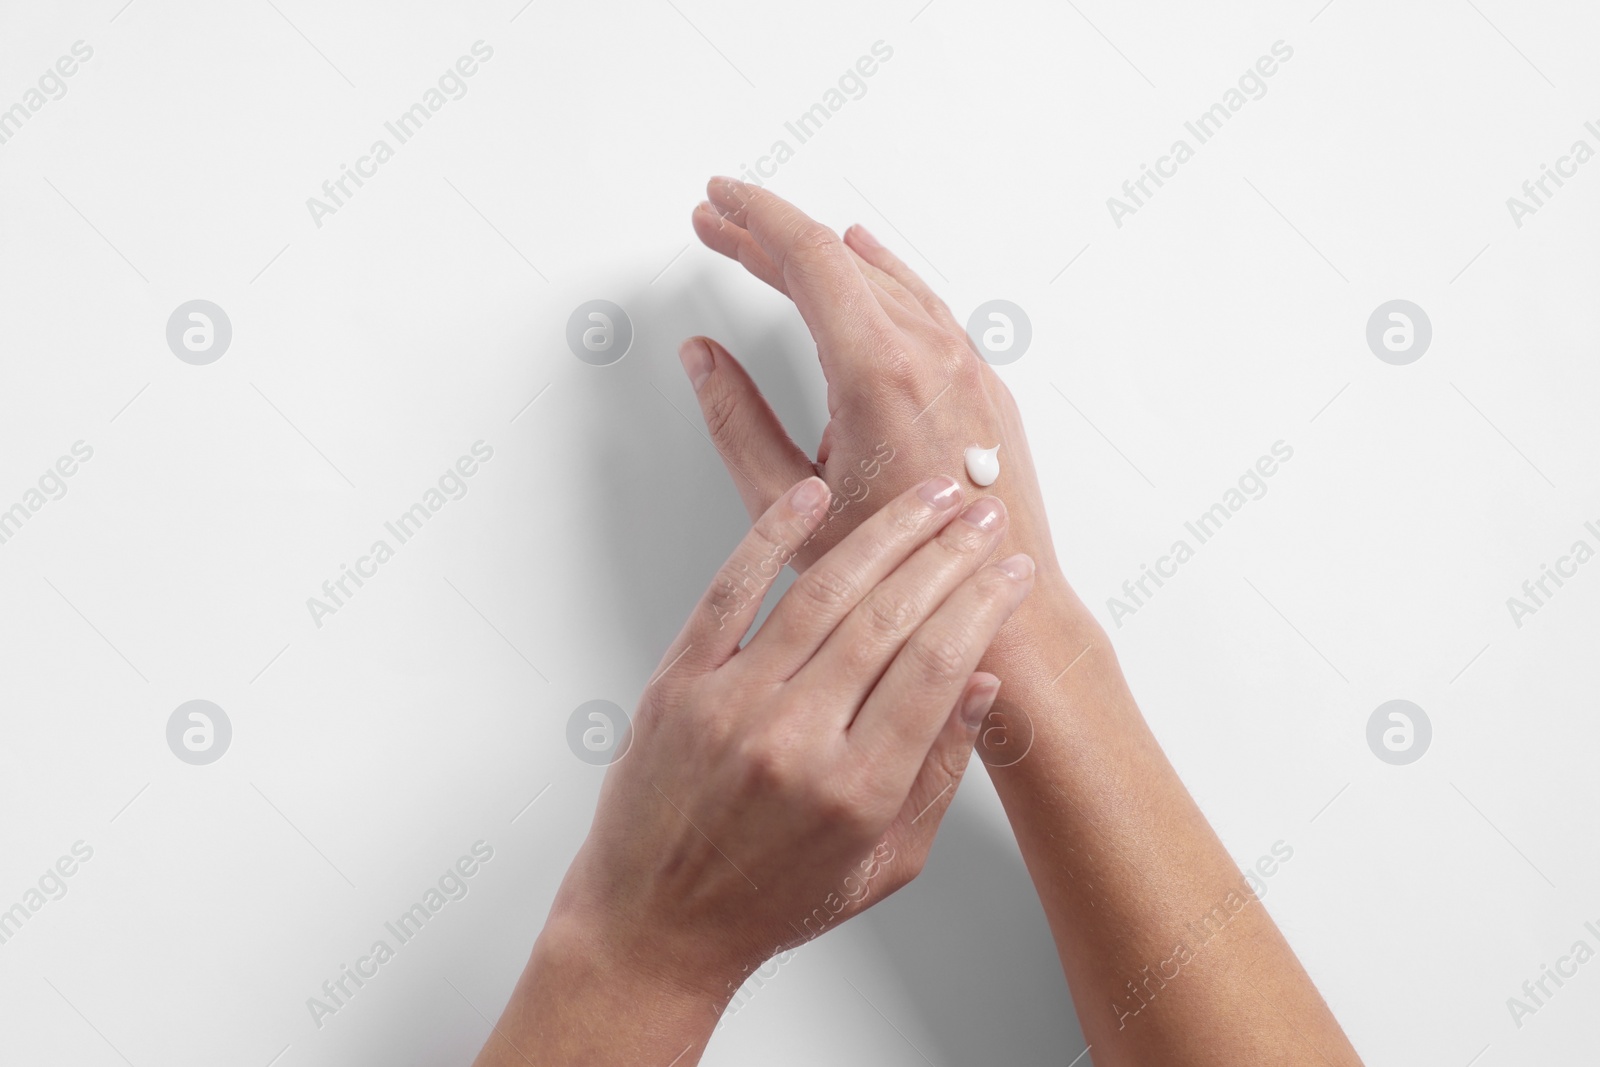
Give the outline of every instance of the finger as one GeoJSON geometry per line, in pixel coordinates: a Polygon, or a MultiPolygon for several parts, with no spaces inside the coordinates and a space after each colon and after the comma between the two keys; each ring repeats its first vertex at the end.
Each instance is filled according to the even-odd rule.
{"type": "MultiPolygon", "coordinates": [[[[702,201],[692,214],[692,222],[697,235],[707,247],[741,263],[748,271],[786,296],[789,291],[780,271],[747,230],[719,214],[709,202],[702,201]]],[[[849,250],[852,261],[868,280],[881,306],[895,318],[901,308],[914,314],[916,321],[932,321],[917,297],[905,289],[894,277],[865,260],[853,250],[849,250]]]]}
{"type": "Polygon", "coordinates": [[[846,728],[910,638],[963,582],[970,578],[991,555],[1006,526],[1005,507],[997,497],[986,496],[974,501],[953,521],[866,594],[795,677],[796,682],[838,698],[828,703],[840,709],[841,719],[824,725],[838,729],[846,728]]]}
{"type": "Polygon", "coordinates": [[[780,270],[775,266],[748,231],[720,215],[709,202],[702,201],[692,213],[692,225],[697,235],[708,248],[740,263],[753,275],[788,297],[788,289],[780,270]]]}
{"type": "Polygon", "coordinates": [[[1001,683],[995,675],[979,672],[971,676],[927,754],[890,832],[904,841],[919,855],[925,854],[969,764],[983,720],[995,702],[1001,683]]]}
{"type": "Polygon", "coordinates": [[[672,671],[704,672],[722,665],[737,652],[767,592],[788,561],[822,524],[831,494],[825,482],[814,476],[802,480],[762,513],[715,577],[666,655],[651,682],[651,687],[672,671]]]}
{"type": "Polygon", "coordinates": [[[1032,587],[1034,571],[1032,558],[1019,554],[983,568],[965,582],[911,636],[863,706],[848,730],[849,741],[859,758],[868,761],[874,775],[883,777],[886,788],[910,789],[963,685],[994,637],[1032,587]]]}
{"type": "MultiPolygon", "coordinates": [[[[874,587],[955,516],[962,495],[958,482],[947,476],[937,476],[901,494],[866,519],[798,577],[745,648],[746,663],[777,680],[786,680],[801,670],[832,631],[874,587]]],[[[847,498],[835,498],[833,510],[847,498]]]]}
{"type": "MultiPolygon", "coordinates": [[[[749,272],[786,296],[791,294],[782,273],[745,229],[719,214],[709,202],[702,202],[696,209],[692,218],[697,235],[710,248],[741,263],[749,272]]],[[[892,277],[862,260],[860,256],[847,249],[853,264],[863,273],[872,294],[892,325],[908,331],[932,322],[914,298],[902,290],[892,277]]],[[[829,380],[829,411],[836,410],[839,374],[825,361],[824,370],[829,380]]]]}
{"type": "Polygon", "coordinates": [[[766,511],[778,497],[798,480],[815,472],[812,462],[790,437],[748,373],[724,347],[707,337],[690,337],[679,348],[680,359],[696,393],[709,435],[731,476],[752,519],[766,511]]]}
{"type": "Polygon", "coordinates": [[[892,276],[871,264],[852,249],[850,253],[852,261],[867,279],[880,304],[895,324],[905,328],[915,325],[932,326],[933,322],[923,305],[892,276]]]}
{"type": "Polygon", "coordinates": [[[966,338],[966,332],[945,303],[915,272],[860,224],[855,224],[846,230],[844,237],[845,243],[864,260],[892,277],[908,292],[912,294],[935,322],[966,338]]]}
{"type": "Polygon", "coordinates": [[[766,189],[719,176],[708,183],[708,195],[717,212],[749,233],[783,279],[785,288],[816,339],[824,360],[825,373],[848,375],[855,368],[839,359],[839,354],[862,351],[865,331],[890,329],[890,323],[838,235],[766,189]]]}

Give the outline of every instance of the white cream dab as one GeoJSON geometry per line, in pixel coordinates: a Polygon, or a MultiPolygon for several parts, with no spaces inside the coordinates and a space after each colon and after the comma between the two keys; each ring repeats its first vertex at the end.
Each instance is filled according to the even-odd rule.
{"type": "Polygon", "coordinates": [[[987,449],[976,446],[968,447],[965,452],[965,465],[969,478],[978,486],[986,487],[994,483],[999,475],[999,463],[997,455],[999,444],[987,449]]]}

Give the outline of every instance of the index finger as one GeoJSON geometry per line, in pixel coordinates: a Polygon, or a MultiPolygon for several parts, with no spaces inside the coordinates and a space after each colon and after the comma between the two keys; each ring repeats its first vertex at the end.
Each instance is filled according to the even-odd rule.
{"type": "Polygon", "coordinates": [[[715,209],[727,220],[746,229],[783,280],[784,286],[815,338],[826,362],[861,346],[863,329],[893,330],[891,323],[839,235],[766,189],[719,176],[708,183],[708,196],[715,209]]]}
{"type": "Polygon", "coordinates": [[[691,656],[690,667],[706,671],[716,669],[733,657],[754,620],[766,594],[784,567],[823,523],[831,493],[825,482],[815,476],[804,479],[788,490],[759,517],[716,576],[662,661],[667,666],[654,677],[657,681],[686,656],[691,656]]]}

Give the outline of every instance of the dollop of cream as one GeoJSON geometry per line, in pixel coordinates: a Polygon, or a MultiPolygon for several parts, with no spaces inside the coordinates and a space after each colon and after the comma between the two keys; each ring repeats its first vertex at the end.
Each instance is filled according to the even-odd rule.
{"type": "Polygon", "coordinates": [[[965,452],[965,465],[967,473],[972,482],[979,486],[987,487],[997,480],[1000,468],[997,454],[999,449],[999,444],[987,449],[977,446],[968,447],[965,452]]]}

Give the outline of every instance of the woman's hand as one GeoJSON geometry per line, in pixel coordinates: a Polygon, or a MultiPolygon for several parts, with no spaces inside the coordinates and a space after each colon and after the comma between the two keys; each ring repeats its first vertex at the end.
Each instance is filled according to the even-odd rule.
{"type": "Polygon", "coordinates": [[[951,477],[935,477],[893,499],[820,558],[794,583],[744,648],[739,646],[776,574],[823,528],[830,494],[813,476],[784,492],[763,514],[718,575],[667,654],[639,706],[627,752],[609,771],[592,829],[553,905],[550,928],[594,940],[592,946],[679,989],[694,988],[720,1008],[749,971],[780,950],[815,936],[894,891],[917,875],[972,750],[978,724],[996,696],[997,679],[973,672],[989,641],[1031,588],[1033,566],[1026,555],[987,565],[1007,526],[1004,505],[988,496],[962,508],[962,490],[951,477]]]}
{"type": "Polygon", "coordinates": [[[930,478],[887,503],[808,568],[741,649],[766,592],[782,569],[824,529],[831,495],[824,481],[810,476],[777,496],[728,560],[665,656],[640,703],[624,755],[609,769],[591,831],[562,884],[523,978],[477,1062],[482,1067],[522,1063],[693,1064],[743,977],[773,954],[826,931],[907,883],[919,872],[999,686],[998,678],[974,670],[987,645],[1033,586],[1034,563],[1025,554],[988,564],[1007,527],[1005,507],[991,496],[962,507],[964,493],[953,477],[930,478]]]}
{"type": "Polygon", "coordinates": [[[726,178],[714,178],[693,216],[694,231],[707,246],[731,258],[793,300],[814,337],[826,379],[830,420],[821,438],[815,463],[792,441],[744,369],[719,343],[697,337],[679,349],[711,434],[752,516],[760,513],[795,480],[815,471],[833,487],[835,514],[820,537],[793,562],[800,571],[879,506],[862,502],[869,496],[891,495],[935,472],[962,468],[965,448],[999,446],[1000,477],[991,490],[1006,502],[1012,521],[1000,551],[1025,551],[1036,560],[1051,595],[1071,596],[1057,563],[1020,415],[1007,388],[974,348],[945,303],[907,266],[858,225],[847,230],[843,239],[768,190],[726,178]]]}

